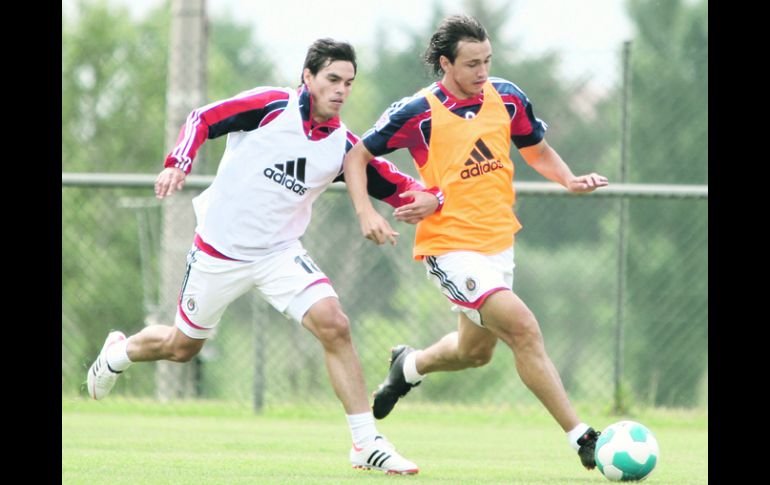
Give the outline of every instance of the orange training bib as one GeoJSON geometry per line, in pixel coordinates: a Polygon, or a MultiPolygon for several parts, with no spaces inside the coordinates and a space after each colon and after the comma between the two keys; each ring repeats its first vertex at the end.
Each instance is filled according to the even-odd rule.
{"type": "Polygon", "coordinates": [[[522,227],[513,211],[515,196],[513,185],[514,166],[510,158],[510,117],[500,96],[489,81],[484,86],[484,102],[475,118],[465,119],[451,112],[430,92],[424,91],[431,108],[431,131],[428,160],[418,170],[426,186],[439,186],[445,196],[445,204],[441,211],[424,219],[417,226],[414,250],[415,259],[460,250],[470,250],[488,254],[498,253],[513,245],[514,234],[522,227]]]}

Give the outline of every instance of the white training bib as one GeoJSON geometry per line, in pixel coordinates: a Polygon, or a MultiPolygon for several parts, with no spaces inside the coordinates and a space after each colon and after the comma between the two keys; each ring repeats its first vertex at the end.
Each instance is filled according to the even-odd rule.
{"type": "Polygon", "coordinates": [[[241,260],[250,260],[273,251],[286,247],[303,235],[310,221],[312,205],[317,198],[341,172],[344,158],[347,128],[343,124],[323,140],[310,141],[305,134],[296,92],[286,88],[290,99],[283,112],[267,125],[252,131],[229,133],[226,147],[215,178],[210,187],[193,200],[197,221],[196,232],[209,244],[228,257],[241,260]]]}

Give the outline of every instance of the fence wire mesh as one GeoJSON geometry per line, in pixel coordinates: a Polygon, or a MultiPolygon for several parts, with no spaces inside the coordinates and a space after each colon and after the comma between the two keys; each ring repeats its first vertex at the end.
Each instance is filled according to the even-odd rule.
{"type": "MultiPolygon", "coordinates": [[[[516,244],[514,288],[539,319],[547,348],[573,400],[608,406],[613,400],[618,252],[619,199],[531,196],[519,197],[518,212],[525,225],[516,244]],[[575,222],[575,213],[597,221],[595,229],[575,222]],[[537,243],[539,233],[550,235],[551,245],[537,243]]],[[[138,332],[157,311],[158,257],[162,219],[161,207],[145,189],[63,187],[62,254],[62,392],[66,395],[82,394],[85,373],[110,329],[120,329],[128,335],[138,332]]],[[[694,248],[707,247],[706,200],[631,199],[631,217],[641,223],[631,224],[627,292],[625,300],[625,372],[623,378],[632,404],[704,406],[707,353],[707,269],[698,250],[674,252],[679,257],[670,258],[645,237],[645,226],[650,222],[694,248]],[[662,222],[659,214],[676,214],[672,215],[662,222]]],[[[361,237],[347,195],[344,191],[329,191],[316,202],[313,222],[302,242],[333,283],[352,325],[353,336],[370,389],[383,379],[390,347],[401,342],[422,348],[456,328],[456,319],[444,297],[427,280],[423,266],[410,257],[413,226],[399,225],[400,241],[396,247],[378,247],[361,237]]],[[[334,401],[319,344],[309,332],[279,314],[252,292],[237,300],[225,313],[216,333],[193,363],[186,364],[192,385],[182,396],[227,401],[244,406],[334,401]]],[[[478,369],[431,375],[409,399],[413,402],[508,405],[531,404],[534,398],[518,378],[510,350],[500,343],[491,364],[478,369]]],[[[178,381],[158,381],[155,364],[136,364],[118,381],[114,394],[155,399],[161,386],[178,385],[178,381]]],[[[181,283],[185,262],[181,262],[176,277],[181,283]]]]}

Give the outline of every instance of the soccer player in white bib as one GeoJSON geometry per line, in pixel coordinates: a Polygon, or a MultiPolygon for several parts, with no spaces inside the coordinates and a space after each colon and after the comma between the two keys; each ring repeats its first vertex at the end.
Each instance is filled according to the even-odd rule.
{"type": "MultiPolygon", "coordinates": [[[[348,43],[321,38],[310,46],[304,64],[300,88],[259,87],[192,111],[155,184],[156,195],[160,200],[182,189],[196,153],[205,140],[227,134],[227,144],[215,178],[210,187],[193,200],[197,223],[195,238],[187,259],[174,326],[152,325],[127,338],[121,331],[110,332],[98,357],[87,373],[88,393],[95,399],[102,399],[110,392],[119,376],[134,362],[165,360],[187,362],[200,351],[230,303],[253,287],[275,308],[313,333],[323,346],[329,379],[345,410],[353,442],[348,458],[354,468],[376,469],[393,474],[416,474],[419,467],[399,454],[391,443],[377,432],[359,359],[351,340],[349,322],[326,275],[305,251],[300,240],[310,221],[312,204],[334,180],[344,180],[343,155],[359,140],[339,119],[340,110],[351,90],[356,73],[355,51],[348,43]]],[[[411,207],[415,214],[413,224],[439,209],[443,196],[437,188],[427,189],[380,157],[371,163],[372,194],[395,207],[411,207]]]]}

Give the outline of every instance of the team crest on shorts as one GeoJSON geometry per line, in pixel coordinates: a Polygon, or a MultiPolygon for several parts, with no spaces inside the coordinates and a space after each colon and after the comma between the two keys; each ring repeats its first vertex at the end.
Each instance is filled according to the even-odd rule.
{"type": "Polygon", "coordinates": [[[183,304],[183,308],[185,309],[187,314],[195,314],[198,308],[196,300],[191,296],[185,296],[183,304]]]}
{"type": "Polygon", "coordinates": [[[474,291],[477,287],[477,282],[471,277],[467,277],[465,282],[466,288],[470,291],[474,291]]]}

